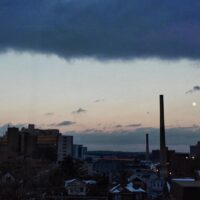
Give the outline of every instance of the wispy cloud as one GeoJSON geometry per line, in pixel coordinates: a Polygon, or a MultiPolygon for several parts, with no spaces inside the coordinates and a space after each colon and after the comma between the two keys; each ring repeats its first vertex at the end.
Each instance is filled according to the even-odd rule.
{"type": "Polygon", "coordinates": [[[50,124],[50,126],[68,126],[76,124],[76,122],[70,121],[62,121],[62,122],[55,124],[50,124]]]}
{"type": "Polygon", "coordinates": [[[72,114],[77,114],[86,113],[86,110],[81,108],[78,109],[72,112],[72,114]]]}
{"type": "Polygon", "coordinates": [[[52,112],[47,113],[43,114],[46,116],[51,116],[55,114],[52,112]]]}
{"type": "Polygon", "coordinates": [[[200,90],[200,86],[196,85],[198,86],[195,86],[191,89],[186,92],[186,94],[197,92],[199,92],[200,90]]]}
{"type": "Polygon", "coordinates": [[[125,126],[127,127],[141,127],[143,125],[140,123],[136,123],[138,124],[129,124],[125,126]]]}
{"type": "Polygon", "coordinates": [[[81,132],[85,133],[99,133],[103,130],[92,128],[90,129],[86,129],[81,132]]]}
{"type": "Polygon", "coordinates": [[[97,99],[93,102],[95,103],[99,103],[104,101],[104,99],[97,99]]]}
{"type": "Polygon", "coordinates": [[[122,128],[123,126],[119,124],[117,125],[115,125],[114,128],[122,128]]]}

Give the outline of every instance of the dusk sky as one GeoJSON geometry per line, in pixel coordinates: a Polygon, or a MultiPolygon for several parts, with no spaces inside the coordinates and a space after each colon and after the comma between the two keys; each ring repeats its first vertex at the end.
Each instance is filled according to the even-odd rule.
{"type": "Polygon", "coordinates": [[[200,138],[200,36],[199,14],[200,3],[196,0],[169,1],[153,0],[61,0],[1,0],[0,5],[0,103],[0,111],[1,135],[5,131],[8,123],[13,125],[22,126],[29,123],[35,123],[38,128],[58,128],[63,133],[75,135],[76,142],[85,144],[92,150],[144,151],[145,133],[149,131],[151,148],[157,148],[159,136],[159,94],[165,94],[165,112],[167,145],[179,151],[189,151],[189,145],[197,142],[200,138]]]}

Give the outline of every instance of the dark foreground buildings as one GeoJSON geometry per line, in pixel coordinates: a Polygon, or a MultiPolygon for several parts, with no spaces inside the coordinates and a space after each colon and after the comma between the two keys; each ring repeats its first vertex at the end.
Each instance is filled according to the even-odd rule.
{"type": "Polygon", "coordinates": [[[24,128],[20,129],[15,127],[8,127],[8,128],[4,136],[0,137],[0,152],[1,156],[0,159],[0,163],[8,160],[25,157],[24,158],[40,159],[47,160],[53,162],[60,162],[64,160],[68,156],[78,159],[83,160],[88,149],[82,145],[77,145],[73,143],[73,136],[65,135],[61,134],[58,129],[38,129],[32,124],[28,124],[28,128],[24,128]]]}
{"type": "Polygon", "coordinates": [[[171,189],[171,199],[174,200],[199,200],[200,198],[200,182],[198,181],[183,179],[179,179],[175,180],[172,180],[171,189]]]}
{"type": "Polygon", "coordinates": [[[0,159],[0,163],[11,159],[15,159],[19,157],[38,159],[44,159],[55,162],[59,162],[63,161],[65,157],[69,156],[78,159],[84,159],[84,155],[88,149],[82,145],[73,145],[73,136],[67,136],[60,133],[58,129],[36,129],[34,125],[30,124],[27,128],[22,128],[20,131],[19,128],[13,127],[8,127],[7,131],[4,136],[0,137],[0,152],[1,156],[0,159]],[[77,152],[77,146],[79,147],[77,152]]]}
{"type": "Polygon", "coordinates": [[[59,130],[55,129],[43,130],[39,129],[35,129],[34,125],[29,125],[29,127],[27,128],[22,128],[20,131],[18,128],[12,127],[8,127],[6,134],[2,137],[0,141],[0,145],[1,161],[7,160],[7,159],[11,158],[15,158],[19,156],[29,157],[34,158],[46,158],[50,160],[55,161],[57,158],[57,150],[58,144],[59,130]]]}

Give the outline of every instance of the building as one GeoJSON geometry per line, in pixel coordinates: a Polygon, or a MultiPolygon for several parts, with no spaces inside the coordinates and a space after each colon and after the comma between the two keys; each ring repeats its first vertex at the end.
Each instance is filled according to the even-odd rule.
{"type": "MultiPolygon", "coordinates": [[[[58,140],[59,134],[60,134],[58,129],[36,129],[34,125],[29,123],[28,128],[22,128],[21,131],[22,134],[28,134],[33,137],[31,138],[36,138],[36,149],[35,149],[33,157],[35,158],[39,158],[46,159],[52,161],[56,161],[57,159],[58,140]]],[[[27,142],[26,143],[27,145],[27,142]]]]}
{"type": "Polygon", "coordinates": [[[13,152],[19,153],[20,151],[20,142],[21,144],[20,138],[21,140],[20,135],[20,133],[18,128],[13,127],[11,128],[12,127],[8,127],[6,134],[8,149],[8,151],[13,152]]]}
{"type": "Polygon", "coordinates": [[[7,159],[11,158],[15,159],[19,156],[30,157],[30,158],[47,160],[53,162],[58,162],[63,161],[64,157],[70,156],[76,159],[84,160],[87,152],[87,148],[82,145],[73,145],[73,136],[65,136],[60,133],[58,129],[39,129],[35,128],[34,124],[29,124],[27,129],[23,127],[20,131],[19,128],[13,127],[8,127],[5,135],[0,138],[0,151],[1,155],[0,162],[6,161],[7,159]]]}
{"type": "Polygon", "coordinates": [[[191,145],[190,148],[190,154],[194,156],[196,156],[200,155],[200,141],[198,141],[196,145],[191,145]]]}
{"type": "Polygon", "coordinates": [[[81,195],[85,196],[86,194],[86,184],[82,181],[76,179],[73,179],[65,181],[65,187],[67,191],[67,194],[70,195],[74,195],[83,196],[81,195]]]}
{"type": "Polygon", "coordinates": [[[0,184],[4,184],[2,185],[6,184],[10,184],[15,183],[16,179],[15,181],[15,178],[11,173],[7,172],[1,176],[0,179],[0,184]]]}
{"type": "Polygon", "coordinates": [[[34,125],[32,124],[26,128],[22,128],[20,131],[19,128],[13,127],[8,127],[8,128],[5,134],[0,140],[0,145],[1,161],[4,161],[10,158],[16,158],[19,156],[29,157],[36,158],[42,158],[47,159],[52,161],[56,161],[57,157],[58,139],[59,134],[59,130],[55,129],[49,129],[45,130],[39,129],[35,129],[34,125]]]}
{"type": "Polygon", "coordinates": [[[155,199],[161,197],[165,189],[166,185],[165,180],[156,173],[151,170],[142,170],[137,172],[136,172],[131,176],[130,176],[128,180],[130,181],[136,186],[146,190],[147,196],[150,199],[155,199]]]}
{"type": "Polygon", "coordinates": [[[6,142],[4,141],[7,146],[7,150],[8,152],[12,152],[21,155],[28,156],[32,156],[35,151],[37,147],[37,139],[36,135],[34,135],[28,132],[24,131],[19,131],[19,129],[14,127],[9,127],[7,130],[5,138],[6,138],[6,142]]]}
{"type": "MultiPolygon", "coordinates": [[[[156,149],[158,150],[152,150],[152,152],[150,158],[152,160],[155,162],[159,162],[160,158],[160,150],[156,149]]],[[[175,150],[169,150],[166,146],[167,156],[167,162],[169,162],[170,161],[172,156],[176,153],[175,150]]]]}
{"type": "Polygon", "coordinates": [[[200,198],[200,182],[192,179],[176,179],[172,180],[171,188],[171,192],[172,200],[189,200],[187,199],[195,200],[199,200],[200,198]]]}
{"type": "Polygon", "coordinates": [[[94,180],[84,180],[72,179],[70,180],[66,180],[65,183],[65,189],[67,190],[67,194],[70,196],[85,196],[89,193],[91,188],[90,187],[90,186],[95,185],[98,183],[94,180]]]}
{"type": "Polygon", "coordinates": [[[166,186],[166,181],[161,177],[156,177],[158,178],[151,179],[150,186],[149,184],[150,188],[149,187],[150,191],[150,195],[152,199],[155,199],[163,196],[164,191],[166,186]]]}
{"type": "Polygon", "coordinates": [[[33,155],[35,152],[37,148],[37,136],[35,135],[33,135],[29,133],[21,133],[20,137],[21,135],[20,149],[20,153],[24,155],[25,156],[33,156],[33,155]]]}
{"type": "Polygon", "coordinates": [[[162,95],[160,95],[160,176],[164,177],[165,178],[166,178],[168,174],[167,167],[167,151],[165,135],[165,127],[164,110],[164,96],[162,95]]]}
{"type": "Polygon", "coordinates": [[[63,161],[65,157],[69,156],[72,157],[73,155],[73,136],[65,136],[60,134],[59,136],[58,143],[58,149],[57,160],[58,162],[63,161]]]}
{"type": "Polygon", "coordinates": [[[124,185],[119,184],[111,188],[109,192],[109,199],[112,200],[145,200],[146,198],[146,194],[145,190],[139,187],[137,187],[131,182],[128,183],[124,185]]]}
{"type": "Polygon", "coordinates": [[[170,172],[173,177],[189,177],[187,176],[194,177],[196,175],[196,171],[199,170],[200,163],[200,159],[196,156],[189,156],[189,154],[187,153],[175,153],[171,158],[170,163],[169,161],[169,166],[170,172]]]}
{"type": "Polygon", "coordinates": [[[85,159],[85,156],[87,152],[87,148],[85,147],[82,146],[84,145],[80,145],[74,144],[73,147],[73,158],[82,160],[85,159]]]}

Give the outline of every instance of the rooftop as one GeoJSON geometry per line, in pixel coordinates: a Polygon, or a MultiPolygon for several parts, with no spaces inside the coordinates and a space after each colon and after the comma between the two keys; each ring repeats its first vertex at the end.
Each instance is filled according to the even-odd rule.
{"type": "Polygon", "coordinates": [[[200,181],[185,181],[179,180],[175,180],[173,181],[183,187],[196,187],[200,188],[200,181]]]}

